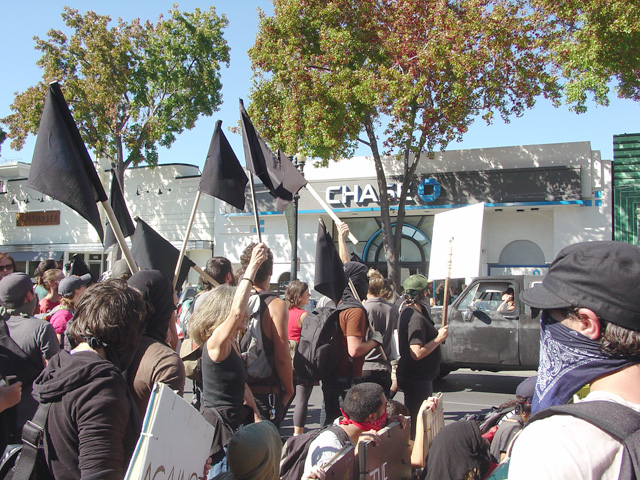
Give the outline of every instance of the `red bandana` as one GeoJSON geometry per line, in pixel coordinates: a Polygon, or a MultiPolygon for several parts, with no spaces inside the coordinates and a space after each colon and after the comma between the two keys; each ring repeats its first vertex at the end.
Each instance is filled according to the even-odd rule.
{"type": "Polygon", "coordinates": [[[363,422],[362,423],[354,421],[348,418],[347,414],[340,408],[342,415],[339,424],[342,425],[347,425],[351,424],[363,431],[378,431],[385,427],[387,422],[387,413],[386,408],[384,413],[377,419],[373,421],[363,422]]]}

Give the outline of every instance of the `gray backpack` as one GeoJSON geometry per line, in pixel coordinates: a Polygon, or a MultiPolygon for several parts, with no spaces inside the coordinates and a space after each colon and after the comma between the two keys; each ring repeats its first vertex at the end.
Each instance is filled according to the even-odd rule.
{"type": "Polygon", "coordinates": [[[247,384],[258,383],[272,376],[273,370],[272,362],[273,352],[266,351],[263,335],[261,318],[268,304],[277,295],[270,292],[263,292],[259,294],[254,292],[250,297],[248,304],[249,321],[246,331],[240,341],[240,348],[242,353],[242,357],[246,366],[248,376],[247,380],[247,384]]]}

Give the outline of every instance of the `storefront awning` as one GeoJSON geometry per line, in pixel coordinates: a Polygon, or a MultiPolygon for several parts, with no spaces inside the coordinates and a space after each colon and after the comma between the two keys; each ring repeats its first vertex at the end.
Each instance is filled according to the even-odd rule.
{"type": "Polygon", "coordinates": [[[53,259],[57,261],[62,259],[63,253],[62,251],[42,251],[38,252],[11,252],[10,254],[16,262],[31,261],[39,261],[49,259],[53,259]]]}

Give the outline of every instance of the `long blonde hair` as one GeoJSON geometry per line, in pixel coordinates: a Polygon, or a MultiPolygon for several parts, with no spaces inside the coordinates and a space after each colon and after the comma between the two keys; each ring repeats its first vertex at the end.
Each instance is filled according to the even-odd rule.
{"type": "Polygon", "coordinates": [[[237,287],[225,284],[214,288],[205,298],[202,303],[190,317],[187,329],[189,337],[191,338],[200,346],[204,345],[211,336],[213,332],[229,315],[235,293],[237,287]]]}

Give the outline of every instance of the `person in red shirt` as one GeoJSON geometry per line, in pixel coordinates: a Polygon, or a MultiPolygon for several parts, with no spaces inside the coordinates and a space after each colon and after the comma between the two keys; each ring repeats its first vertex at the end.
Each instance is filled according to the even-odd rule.
{"type": "Polygon", "coordinates": [[[60,269],[52,269],[45,272],[42,278],[45,287],[48,291],[48,294],[39,302],[40,312],[42,314],[48,313],[60,304],[60,297],[58,291],[58,286],[60,282],[64,277],[64,275],[60,269]]]}
{"type": "MultiPolygon", "coordinates": [[[[300,339],[300,334],[303,322],[307,314],[301,307],[308,305],[310,298],[310,293],[308,284],[298,280],[293,280],[289,285],[285,293],[285,299],[289,308],[289,317],[288,330],[289,340],[292,357],[296,347],[300,339]]],[[[303,434],[306,421],[308,406],[308,401],[313,387],[313,383],[300,382],[296,384],[296,390],[295,395],[296,401],[293,418],[294,422],[294,435],[303,434]]]]}

